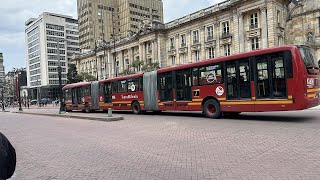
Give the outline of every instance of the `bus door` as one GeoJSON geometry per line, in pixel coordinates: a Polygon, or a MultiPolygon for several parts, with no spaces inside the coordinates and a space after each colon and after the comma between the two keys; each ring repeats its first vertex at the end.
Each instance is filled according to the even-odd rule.
{"type": "Polygon", "coordinates": [[[105,83],[104,84],[104,102],[107,103],[112,103],[112,95],[111,82],[107,82],[105,83]]]}
{"type": "Polygon", "coordinates": [[[227,101],[229,101],[227,104],[226,111],[231,111],[240,112],[244,110],[245,109],[252,110],[253,112],[253,108],[254,108],[251,95],[252,95],[251,90],[250,66],[249,59],[241,59],[234,61],[226,62],[226,70],[227,76],[226,74],[227,81],[226,79],[227,97],[227,101]]]}
{"type": "Polygon", "coordinates": [[[192,101],[192,95],[191,76],[191,69],[186,69],[182,70],[176,71],[176,82],[175,80],[176,89],[175,94],[176,92],[176,109],[179,110],[186,110],[184,109],[188,106],[188,102],[192,101]]]}
{"type": "Polygon", "coordinates": [[[255,106],[256,111],[261,111],[265,110],[266,106],[264,105],[270,105],[270,108],[279,108],[281,103],[277,104],[274,100],[282,100],[288,98],[287,87],[287,78],[284,54],[286,52],[280,52],[276,53],[258,56],[256,57],[255,66],[255,89],[256,97],[257,101],[264,101],[264,103],[260,103],[255,106]]]}
{"type": "Polygon", "coordinates": [[[159,91],[160,97],[159,110],[174,110],[173,93],[174,89],[173,88],[173,77],[172,72],[166,72],[168,73],[163,73],[159,74],[159,91]]]}

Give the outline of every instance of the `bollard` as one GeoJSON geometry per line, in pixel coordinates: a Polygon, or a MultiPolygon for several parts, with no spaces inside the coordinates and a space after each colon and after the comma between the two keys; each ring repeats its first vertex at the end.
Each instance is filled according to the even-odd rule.
{"type": "Polygon", "coordinates": [[[110,108],[108,108],[108,117],[112,117],[112,109],[110,108]]]}

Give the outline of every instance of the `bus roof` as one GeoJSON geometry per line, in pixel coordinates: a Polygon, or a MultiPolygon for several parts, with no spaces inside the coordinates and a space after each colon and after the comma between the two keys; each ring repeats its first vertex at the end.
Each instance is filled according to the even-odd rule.
{"type": "Polygon", "coordinates": [[[135,74],[127,75],[113,78],[101,80],[99,82],[103,83],[106,82],[118,80],[128,79],[135,78],[143,76],[144,73],[137,73],[135,74]]]}
{"type": "Polygon", "coordinates": [[[65,89],[78,88],[76,87],[86,86],[91,84],[91,82],[78,82],[80,83],[75,83],[66,85],[63,87],[63,91],[65,89]]]}
{"type": "Polygon", "coordinates": [[[297,47],[297,46],[292,45],[290,46],[280,46],[269,48],[256,50],[248,52],[245,52],[228,56],[218,57],[219,58],[210,59],[202,61],[186,64],[181,65],[177,66],[164,68],[157,70],[158,73],[168,72],[180,69],[192,68],[193,67],[201,66],[213,63],[219,62],[232,60],[245,58],[247,57],[254,56],[271,53],[280,51],[289,50],[290,50],[297,47]]]}

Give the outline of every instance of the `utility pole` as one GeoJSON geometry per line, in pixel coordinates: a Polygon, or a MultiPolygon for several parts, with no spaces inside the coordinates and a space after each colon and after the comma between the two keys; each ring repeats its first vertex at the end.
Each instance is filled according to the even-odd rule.
{"type": "Polygon", "coordinates": [[[98,63],[97,60],[98,62],[97,57],[97,49],[98,49],[97,45],[97,41],[95,39],[95,53],[96,67],[96,81],[98,81],[99,80],[98,75],[98,63]]]}
{"type": "Polygon", "coordinates": [[[4,98],[4,86],[2,86],[2,92],[1,90],[2,99],[1,97],[2,105],[2,111],[4,112],[5,111],[4,98]]]}
{"type": "Polygon", "coordinates": [[[21,101],[21,95],[20,90],[21,92],[20,87],[20,82],[19,77],[20,79],[19,74],[20,76],[21,72],[20,70],[16,71],[18,72],[17,75],[18,75],[17,78],[18,94],[18,98],[19,106],[19,111],[24,111],[22,110],[21,101]]]}
{"type": "MultiPolygon", "coordinates": [[[[63,97],[62,86],[62,82],[61,71],[62,71],[60,59],[60,55],[59,40],[61,39],[57,38],[57,49],[58,53],[57,51],[58,55],[58,69],[59,85],[59,96],[60,106],[59,113],[60,115],[63,111],[64,113],[64,109],[63,105],[64,103],[62,101],[63,97]]],[[[65,41],[64,39],[63,42],[65,41]]]]}
{"type": "Polygon", "coordinates": [[[103,44],[104,56],[103,54],[104,60],[104,73],[105,79],[107,79],[107,75],[106,71],[107,73],[106,67],[107,69],[107,62],[105,56],[106,58],[106,46],[105,42],[106,43],[105,39],[104,24],[104,17],[103,19],[104,11],[103,13],[102,9],[100,9],[100,16],[102,28],[102,38],[103,44]]]}
{"type": "Polygon", "coordinates": [[[114,56],[114,60],[115,74],[116,78],[118,75],[118,67],[116,63],[116,53],[117,55],[116,50],[116,43],[115,28],[115,20],[114,15],[116,8],[113,8],[112,15],[113,32],[112,37],[113,35],[113,42],[114,56]]]}

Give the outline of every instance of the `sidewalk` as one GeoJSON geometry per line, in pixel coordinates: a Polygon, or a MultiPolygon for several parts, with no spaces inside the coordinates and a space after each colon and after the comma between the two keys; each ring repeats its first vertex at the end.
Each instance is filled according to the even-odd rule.
{"type": "Polygon", "coordinates": [[[310,110],[320,110],[320,105],[318,106],[317,106],[307,109],[310,110]]]}
{"type": "Polygon", "coordinates": [[[59,107],[53,107],[49,108],[41,107],[35,108],[37,107],[32,107],[34,108],[26,109],[23,108],[23,111],[19,111],[19,108],[14,108],[6,109],[7,112],[24,114],[33,115],[47,116],[56,117],[70,118],[79,119],[92,120],[103,121],[107,122],[123,120],[124,119],[122,116],[116,115],[117,116],[113,115],[112,117],[108,117],[107,113],[101,113],[103,112],[95,113],[83,113],[79,111],[77,112],[67,112],[60,114],[59,113],[59,107]]]}

